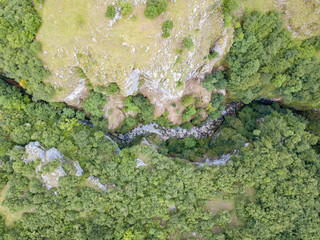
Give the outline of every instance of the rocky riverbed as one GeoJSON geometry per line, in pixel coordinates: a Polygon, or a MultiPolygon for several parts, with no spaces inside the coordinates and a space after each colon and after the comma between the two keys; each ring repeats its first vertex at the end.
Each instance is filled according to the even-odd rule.
{"type": "Polygon", "coordinates": [[[180,138],[180,139],[188,137],[194,137],[198,139],[202,138],[206,138],[212,136],[216,131],[218,127],[222,124],[224,120],[224,116],[229,115],[235,115],[237,109],[243,106],[243,104],[239,102],[235,102],[227,105],[225,111],[221,111],[221,115],[216,121],[209,120],[205,122],[202,126],[196,126],[190,129],[184,129],[180,127],[173,129],[169,129],[162,127],[155,123],[146,124],[144,125],[140,125],[131,131],[124,134],[113,134],[113,138],[124,144],[128,144],[136,138],[136,137],[147,134],[156,134],[164,141],[170,138],[180,138]]]}

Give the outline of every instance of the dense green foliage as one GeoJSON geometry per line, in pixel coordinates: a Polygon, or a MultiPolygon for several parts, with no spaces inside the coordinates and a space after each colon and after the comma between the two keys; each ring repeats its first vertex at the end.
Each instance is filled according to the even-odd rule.
{"type": "Polygon", "coordinates": [[[151,104],[149,99],[140,94],[139,94],[134,96],[130,96],[126,99],[126,103],[127,107],[124,109],[123,109],[125,112],[130,111],[137,113],[138,113],[137,119],[141,122],[147,123],[152,121],[154,116],[154,106],[151,104]]]}
{"type": "Polygon", "coordinates": [[[32,0],[5,0],[0,2],[0,74],[5,75],[16,80],[23,87],[27,89],[29,93],[32,93],[35,100],[43,99],[48,100],[53,96],[53,88],[48,85],[44,85],[42,81],[49,76],[49,72],[44,69],[42,61],[36,56],[41,50],[41,46],[39,42],[34,41],[37,31],[41,24],[41,20],[34,8],[32,0]]]}
{"type": "Polygon", "coordinates": [[[184,106],[188,106],[193,104],[194,102],[194,97],[191,96],[191,95],[187,95],[182,98],[182,103],[184,106]]]}
{"type": "Polygon", "coordinates": [[[234,43],[232,47],[227,61],[230,68],[228,83],[228,90],[232,98],[241,100],[247,103],[255,99],[259,99],[263,97],[284,97],[284,103],[311,108],[320,107],[320,94],[319,90],[320,78],[320,67],[319,60],[316,55],[320,45],[320,38],[315,38],[303,41],[293,39],[288,30],[284,29],[280,15],[275,12],[265,14],[258,12],[245,15],[241,27],[236,28],[234,43]]]}
{"type": "Polygon", "coordinates": [[[113,19],[114,18],[116,14],[116,10],[114,5],[108,5],[106,13],[106,17],[113,19]]]}
{"type": "Polygon", "coordinates": [[[173,21],[171,20],[167,20],[163,23],[162,28],[163,34],[161,35],[165,38],[166,38],[170,36],[170,34],[169,29],[170,31],[173,27],[173,21]]]}
{"type": "Polygon", "coordinates": [[[73,109],[64,107],[64,104],[54,104],[50,105],[42,102],[38,103],[31,102],[29,98],[20,94],[17,90],[11,87],[7,87],[4,83],[0,82],[0,119],[2,123],[0,134],[0,141],[4,143],[1,147],[0,156],[4,156],[7,151],[15,144],[24,145],[31,141],[40,141],[43,146],[47,148],[55,147],[69,157],[81,161],[86,161],[86,164],[90,164],[91,159],[104,158],[98,153],[106,153],[110,154],[115,151],[113,143],[106,141],[102,144],[101,132],[98,134],[88,127],[78,122],[84,120],[84,114],[79,111],[75,113],[73,109]],[[93,143],[98,141],[103,145],[95,146],[96,150],[92,151],[93,143]]]}
{"type": "Polygon", "coordinates": [[[186,37],[185,39],[184,37],[183,43],[185,48],[190,51],[194,46],[194,43],[191,37],[186,37]]]}
{"type": "Polygon", "coordinates": [[[151,19],[153,19],[155,18],[165,11],[167,7],[167,0],[147,0],[147,7],[145,11],[145,16],[151,19]]]}
{"type": "Polygon", "coordinates": [[[225,88],[226,88],[227,84],[226,75],[226,73],[221,71],[218,71],[213,74],[209,73],[210,74],[206,74],[205,78],[202,82],[203,87],[205,87],[208,91],[212,91],[214,89],[221,90],[225,88]]]}
{"type": "Polygon", "coordinates": [[[113,82],[111,83],[110,83],[106,89],[106,93],[109,95],[113,95],[120,92],[120,89],[117,83],[113,82]]]}
{"type": "MultiPolygon", "coordinates": [[[[0,93],[0,133],[2,142],[6,139],[5,144],[1,146],[1,187],[8,183],[9,188],[2,204],[13,213],[21,210],[25,212],[16,224],[10,227],[4,226],[2,217],[0,223],[0,236],[9,239],[166,239],[171,238],[180,239],[195,232],[196,236],[208,239],[314,239],[320,234],[319,207],[319,156],[312,147],[319,139],[307,131],[308,121],[288,110],[258,104],[244,108],[237,117],[229,117],[222,127],[219,138],[198,140],[190,138],[179,140],[170,139],[167,143],[160,142],[159,151],[165,154],[183,156],[194,159],[211,151],[213,156],[217,146],[221,146],[221,152],[226,152],[225,146],[232,146],[228,150],[238,149],[237,155],[233,157],[227,165],[219,168],[206,166],[198,167],[179,159],[166,157],[158,153],[155,147],[148,145],[142,145],[122,150],[119,156],[115,154],[115,145],[105,138],[102,132],[79,123],[74,110],[42,103],[34,103],[14,89],[1,84],[0,93]],[[79,161],[84,171],[83,176],[77,177],[73,175],[73,168],[67,161],[63,167],[68,175],[59,179],[59,187],[48,190],[42,185],[34,171],[36,164],[25,164],[22,159],[24,149],[15,145],[23,145],[36,140],[47,148],[55,146],[70,159],[79,161]],[[212,214],[210,206],[215,203],[215,199],[235,200],[235,209],[231,211],[223,208],[219,211],[212,214]],[[101,182],[108,185],[107,193],[93,188],[86,183],[86,178],[91,175],[99,177],[101,182]],[[146,165],[137,168],[137,158],[142,159],[146,165]],[[233,221],[240,221],[241,225],[233,225],[233,221]],[[246,142],[250,143],[248,147],[243,147],[246,142]]],[[[142,96],[131,101],[138,105],[145,101],[142,96]]],[[[53,167],[49,165],[46,171],[50,171],[53,167]]],[[[57,162],[53,160],[52,165],[57,166],[57,162]]]]}
{"type": "Polygon", "coordinates": [[[87,99],[83,102],[83,106],[84,110],[92,115],[92,116],[97,117],[102,117],[104,113],[102,109],[107,104],[107,100],[106,100],[104,95],[100,93],[95,92],[91,91],[93,92],[90,92],[89,98],[87,99]]]}
{"type": "MultiPolygon", "coordinates": [[[[0,190],[3,195],[0,210],[0,240],[59,239],[211,239],[215,240],[232,239],[318,239],[320,235],[320,116],[318,111],[297,113],[275,104],[269,106],[256,103],[252,103],[238,112],[237,116],[225,116],[225,120],[214,136],[202,139],[188,137],[183,139],[171,138],[165,141],[155,135],[142,136],[130,145],[121,150],[105,133],[109,122],[103,117],[107,94],[109,98],[121,91],[116,83],[112,83],[107,87],[97,86],[95,91],[81,68],[76,68],[79,77],[87,80],[91,95],[81,104],[92,125],[85,120],[85,113],[67,107],[62,103],[35,102],[12,87],[0,82],[0,190]],[[63,160],[55,159],[48,163],[41,163],[40,159],[26,161],[26,145],[37,140],[45,149],[56,147],[64,156],[63,160]],[[58,187],[48,189],[43,183],[43,174],[50,173],[61,166],[67,175],[59,178],[58,187]],[[214,160],[221,159],[223,154],[229,154],[230,159],[226,165],[216,166],[214,160]],[[87,179],[94,178],[108,189],[103,191],[87,179]],[[75,160],[79,162],[84,173],[76,175],[75,160]],[[16,222],[8,224],[10,214],[16,214],[16,222]],[[40,162],[41,170],[37,172],[40,162]]],[[[182,127],[190,128],[201,123],[204,115],[215,121],[225,109],[225,95],[213,91],[227,88],[228,97],[232,100],[240,100],[246,103],[263,98],[283,98],[284,103],[299,107],[320,108],[320,66],[318,57],[320,46],[320,38],[316,37],[302,41],[293,38],[283,26],[280,15],[274,12],[266,14],[255,12],[245,15],[242,21],[235,25],[235,39],[223,71],[207,74],[202,84],[213,95],[209,106],[204,106],[201,100],[190,95],[183,97],[181,111],[183,122],[182,127]]],[[[34,40],[41,21],[35,10],[31,0],[0,0],[0,74],[13,78],[33,96],[34,100],[50,99],[54,90],[41,82],[49,75],[37,55],[41,50],[41,44],[34,40]]],[[[126,132],[141,123],[148,123],[154,120],[154,107],[148,98],[139,95],[126,97],[124,111],[127,116],[121,126],[120,132],[126,132]]],[[[166,10],[168,0],[147,0],[146,17],[154,19],[166,10]]],[[[223,0],[222,7],[226,26],[230,25],[233,11],[237,8],[236,0],[223,0]]],[[[122,16],[131,13],[134,6],[128,1],[119,1],[122,16]]],[[[174,24],[170,19],[162,24],[163,37],[169,37],[174,24]]],[[[174,127],[168,120],[167,111],[155,121],[164,127],[174,127]]],[[[182,40],[185,48],[190,51],[195,45],[190,36],[182,40]]],[[[109,5],[106,14],[107,18],[114,18],[116,14],[115,5],[109,5]]],[[[216,58],[219,54],[213,50],[207,58],[216,58]]]]}
{"type": "Polygon", "coordinates": [[[236,10],[238,6],[236,0],[223,0],[222,7],[223,12],[224,16],[225,27],[227,27],[231,25],[232,14],[234,10],[236,10]]]}
{"type": "Polygon", "coordinates": [[[119,5],[121,8],[121,13],[122,15],[126,15],[132,12],[133,8],[132,4],[130,2],[126,1],[122,1],[118,3],[120,4],[119,5]]]}

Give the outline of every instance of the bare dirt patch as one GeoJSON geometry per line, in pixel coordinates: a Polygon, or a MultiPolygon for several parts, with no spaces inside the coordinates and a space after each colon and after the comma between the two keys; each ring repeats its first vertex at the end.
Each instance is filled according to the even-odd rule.
{"type": "Polygon", "coordinates": [[[117,128],[124,120],[125,119],[125,115],[122,111],[121,109],[124,107],[125,107],[125,98],[122,96],[118,94],[108,97],[107,96],[108,103],[104,108],[103,110],[105,113],[104,117],[108,119],[108,128],[112,130],[117,128]]]}

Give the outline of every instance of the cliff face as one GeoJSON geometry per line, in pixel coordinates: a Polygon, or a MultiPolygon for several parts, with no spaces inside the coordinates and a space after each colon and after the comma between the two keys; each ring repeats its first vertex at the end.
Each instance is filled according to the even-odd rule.
{"type": "Polygon", "coordinates": [[[71,1],[57,0],[47,0],[42,8],[43,23],[37,38],[42,43],[43,49],[41,56],[47,69],[51,71],[51,76],[45,81],[57,89],[54,101],[64,101],[77,106],[85,89],[85,82],[90,83],[94,86],[106,86],[111,82],[117,82],[123,96],[135,94],[140,91],[147,96],[155,103],[161,104],[162,102],[180,97],[183,93],[186,81],[203,75],[211,70],[215,60],[204,59],[214,47],[222,55],[226,38],[226,33],[223,28],[220,6],[217,0],[183,0],[169,1],[167,11],[152,21],[144,16],[145,2],[137,0],[131,1],[134,7],[132,13],[122,17],[119,8],[113,20],[106,18],[105,14],[108,4],[116,4],[117,1],[93,0],[71,1]],[[162,23],[167,20],[172,20],[174,25],[170,32],[171,36],[167,38],[162,38],[162,23]],[[183,39],[188,37],[194,41],[194,47],[189,51],[184,48],[183,39]],[[80,67],[88,79],[83,79],[79,74],[80,67]]]}

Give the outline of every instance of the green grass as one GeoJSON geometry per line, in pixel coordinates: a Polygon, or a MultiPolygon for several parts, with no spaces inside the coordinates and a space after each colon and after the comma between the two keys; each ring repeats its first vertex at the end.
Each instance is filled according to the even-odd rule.
{"type": "Polygon", "coordinates": [[[212,42],[220,36],[222,29],[218,20],[220,16],[211,15],[203,24],[201,31],[197,31],[201,10],[207,11],[208,7],[212,5],[212,1],[202,0],[196,1],[190,0],[180,0],[168,3],[167,11],[162,15],[152,20],[144,16],[145,5],[139,4],[133,8],[133,12],[118,20],[112,27],[108,26],[111,20],[105,17],[106,6],[112,2],[111,0],[106,1],[106,5],[99,0],[84,0],[80,1],[74,0],[47,0],[40,11],[43,18],[43,24],[37,36],[43,47],[43,51],[40,56],[52,74],[45,82],[61,89],[57,92],[54,100],[59,101],[78,86],[81,80],[76,74],[75,67],[77,66],[82,68],[93,86],[99,85],[106,86],[112,81],[117,81],[123,94],[127,84],[125,80],[133,69],[142,69],[153,73],[152,79],[170,88],[176,86],[172,71],[182,73],[180,78],[184,79],[188,72],[198,64],[204,62],[203,58],[207,53],[212,42]],[[197,45],[193,48],[199,53],[192,58],[193,65],[188,63],[188,52],[183,50],[181,63],[175,64],[176,56],[176,49],[183,48],[183,37],[192,35],[197,45]],[[166,39],[162,38],[162,23],[168,19],[172,20],[175,27],[170,31],[171,37],[166,39]],[[193,10],[200,2],[204,3],[199,11],[194,14],[193,10]],[[194,19],[192,25],[186,16],[192,16],[194,19]],[[165,62],[170,70],[162,68],[165,62]],[[132,13],[136,17],[129,17],[132,13]]]}

